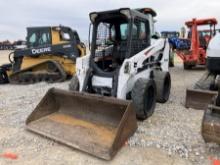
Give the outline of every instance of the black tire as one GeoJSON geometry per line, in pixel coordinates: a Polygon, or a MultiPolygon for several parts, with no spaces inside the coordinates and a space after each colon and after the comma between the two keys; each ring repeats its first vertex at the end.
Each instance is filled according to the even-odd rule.
{"type": "Polygon", "coordinates": [[[151,116],[154,113],[156,101],[156,86],[154,80],[150,79],[143,79],[141,78],[137,80],[132,90],[131,95],[136,113],[137,118],[141,120],[144,120],[151,116]]]}
{"type": "Polygon", "coordinates": [[[188,70],[192,69],[193,66],[189,64],[185,63],[183,64],[184,70],[188,70]]]}
{"type": "Polygon", "coordinates": [[[157,92],[156,101],[160,103],[164,103],[168,101],[170,95],[171,85],[171,77],[169,73],[169,72],[158,71],[154,71],[154,78],[156,85],[157,92]]]}
{"type": "Polygon", "coordinates": [[[174,67],[174,62],[170,61],[169,63],[169,67],[174,67]]]}
{"type": "Polygon", "coordinates": [[[79,91],[79,81],[77,76],[75,75],[74,75],[71,80],[69,86],[69,90],[74,91],[79,91]]]}
{"type": "Polygon", "coordinates": [[[8,75],[7,75],[6,71],[2,68],[0,68],[0,84],[4,84],[9,83],[8,75]]]}

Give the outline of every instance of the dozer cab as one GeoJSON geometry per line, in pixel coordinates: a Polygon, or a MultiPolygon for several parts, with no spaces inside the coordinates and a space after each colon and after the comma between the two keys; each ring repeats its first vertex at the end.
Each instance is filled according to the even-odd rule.
{"type": "Polygon", "coordinates": [[[156,101],[164,103],[168,100],[170,92],[171,82],[170,75],[168,70],[169,60],[169,44],[167,39],[160,38],[155,34],[154,27],[154,18],[156,14],[154,10],[147,8],[133,10],[128,8],[100,12],[94,12],[90,14],[90,19],[93,26],[91,48],[91,53],[83,57],[77,58],[76,65],[76,75],[72,78],[69,91],[54,89],[49,90],[47,94],[26,121],[27,127],[30,130],[48,137],[70,146],[84,151],[107,160],[111,159],[123,145],[128,137],[134,133],[137,127],[136,117],[143,120],[151,116],[154,111],[156,101]]]}
{"type": "Polygon", "coordinates": [[[84,44],[80,40],[77,32],[68,27],[62,26],[58,26],[54,27],[33,27],[27,28],[27,36],[26,38],[27,48],[16,50],[9,55],[9,59],[12,64],[7,64],[0,67],[0,83],[6,83],[25,84],[38,82],[42,81],[53,82],[58,82],[63,81],[72,76],[75,72],[75,64],[76,58],[82,56],[86,54],[86,49],[84,44]]]}

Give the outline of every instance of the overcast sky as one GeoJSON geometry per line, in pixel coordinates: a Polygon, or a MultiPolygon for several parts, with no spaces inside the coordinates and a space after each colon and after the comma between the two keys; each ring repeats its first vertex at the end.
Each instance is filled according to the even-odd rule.
{"type": "Polygon", "coordinates": [[[3,40],[7,39],[11,40],[24,39],[26,35],[26,27],[31,26],[63,25],[72,27],[72,28],[77,30],[82,40],[86,40],[88,35],[89,19],[89,13],[95,11],[99,11],[118,8],[123,7],[138,8],[143,7],[150,7],[154,9],[158,14],[156,18],[158,22],[156,24],[157,31],[166,30],[179,30],[186,20],[188,20],[194,17],[198,18],[215,17],[220,21],[220,0],[0,0],[0,40],[3,40]]]}

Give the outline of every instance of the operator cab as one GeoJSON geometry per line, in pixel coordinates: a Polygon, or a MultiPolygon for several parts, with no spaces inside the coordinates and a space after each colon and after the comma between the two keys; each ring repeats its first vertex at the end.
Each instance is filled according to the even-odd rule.
{"type": "Polygon", "coordinates": [[[29,27],[31,28],[27,28],[27,47],[29,48],[43,46],[50,45],[52,43],[51,28],[49,27],[29,27]]]}
{"type": "Polygon", "coordinates": [[[67,42],[74,41],[78,43],[76,44],[80,43],[80,40],[77,32],[68,27],[62,26],[57,26],[51,27],[47,26],[49,27],[31,27],[27,28],[27,44],[28,48],[32,48],[39,47],[48,46],[57,44],[61,44],[67,42]]]}
{"type": "Polygon", "coordinates": [[[91,52],[91,60],[90,60],[92,67],[97,74],[101,74],[112,75],[114,71],[118,70],[126,58],[129,58],[145,49],[150,46],[152,26],[150,25],[154,22],[150,19],[152,18],[152,13],[148,12],[144,12],[144,10],[136,9],[138,10],[132,10],[128,8],[123,9],[115,10],[104,12],[95,12],[90,14],[90,18],[93,25],[93,32],[91,52]]]}

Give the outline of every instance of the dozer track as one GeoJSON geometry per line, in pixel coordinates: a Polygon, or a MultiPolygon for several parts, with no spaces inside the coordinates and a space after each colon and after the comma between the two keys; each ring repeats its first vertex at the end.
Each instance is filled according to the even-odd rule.
{"type": "Polygon", "coordinates": [[[61,82],[66,80],[67,76],[64,70],[60,64],[58,62],[49,60],[39,64],[29,67],[20,71],[16,72],[9,76],[9,82],[13,84],[30,84],[45,81],[50,83],[55,82],[61,82]]]}

